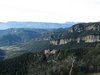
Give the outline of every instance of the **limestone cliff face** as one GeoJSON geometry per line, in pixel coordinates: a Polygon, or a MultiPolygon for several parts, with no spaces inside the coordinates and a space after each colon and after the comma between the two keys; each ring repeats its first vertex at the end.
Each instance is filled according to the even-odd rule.
{"type": "MultiPolygon", "coordinates": [[[[95,42],[100,42],[100,22],[97,22],[93,23],[82,23],[74,25],[71,27],[67,29],[68,30],[62,33],[63,34],[60,33],[61,36],[62,34],[62,37],[58,37],[61,39],[57,40],[56,41],[53,37],[53,40],[50,41],[51,44],[56,45],[60,45],[65,44],[70,42],[74,42],[73,41],[78,43],[83,42],[87,43],[90,42],[90,43],[95,42]]],[[[55,34],[57,35],[57,33],[55,34]]],[[[59,36],[59,32],[58,34],[59,36]]]]}
{"type": "Polygon", "coordinates": [[[75,39],[74,38],[66,39],[53,40],[50,41],[51,44],[55,45],[59,45],[66,44],[70,42],[74,41],[78,43],[80,43],[82,41],[86,43],[90,42],[91,43],[96,42],[100,42],[100,35],[86,35],[88,36],[79,37],[75,39]]]}
{"type": "Polygon", "coordinates": [[[86,42],[100,42],[100,35],[89,35],[81,38],[83,39],[81,40],[84,40],[86,42]]]}
{"type": "Polygon", "coordinates": [[[58,41],[59,42],[58,40],[52,40],[51,39],[50,44],[57,45],[59,45],[58,41]]]}
{"type": "Polygon", "coordinates": [[[87,31],[91,30],[92,31],[96,31],[94,30],[99,31],[100,29],[100,22],[96,23],[91,24],[93,25],[88,25],[92,23],[84,23],[80,24],[82,23],[78,24],[77,24],[68,29],[68,32],[73,32],[77,31],[75,32],[87,31]]]}

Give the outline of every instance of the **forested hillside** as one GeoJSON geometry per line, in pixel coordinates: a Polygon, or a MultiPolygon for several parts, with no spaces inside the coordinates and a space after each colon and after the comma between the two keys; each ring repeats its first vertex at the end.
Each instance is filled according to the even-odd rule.
{"type": "Polygon", "coordinates": [[[94,47],[96,48],[79,48],[58,50],[59,51],[55,54],[51,54],[48,56],[45,55],[43,51],[41,52],[31,53],[27,53],[17,57],[10,59],[5,60],[0,62],[0,74],[3,75],[69,75],[70,72],[71,74],[72,75],[86,75],[96,73],[100,72],[100,54],[99,56],[100,52],[99,50],[100,48],[100,44],[98,44],[94,47]],[[73,68],[72,66],[73,64],[73,68]],[[72,72],[71,70],[72,68],[72,72]]]}
{"type": "Polygon", "coordinates": [[[28,42],[28,41],[33,40],[41,36],[43,33],[49,31],[45,29],[35,29],[21,28],[10,28],[12,29],[0,30],[0,46],[8,45],[12,45],[17,44],[28,42]]]}

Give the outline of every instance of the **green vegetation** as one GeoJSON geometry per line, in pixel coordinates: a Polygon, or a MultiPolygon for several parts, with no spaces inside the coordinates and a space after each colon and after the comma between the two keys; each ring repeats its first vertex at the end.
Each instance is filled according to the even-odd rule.
{"type": "Polygon", "coordinates": [[[61,49],[59,50],[69,49],[82,48],[88,48],[86,49],[90,48],[94,48],[98,43],[99,42],[92,43],[88,43],[80,42],[82,43],[73,42],[69,42],[69,43],[62,45],[49,45],[48,48],[53,49],[59,49],[57,50],[61,49]]]}
{"type": "Polygon", "coordinates": [[[0,49],[2,49],[5,53],[4,58],[6,59],[15,57],[20,55],[24,53],[31,52],[38,52],[43,50],[48,49],[49,45],[50,45],[49,41],[36,41],[32,40],[29,42],[20,44],[8,46],[1,46],[0,49]]]}
{"type": "Polygon", "coordinates": [[[98,44],[100,43],[96,44],[95,48],[82,48],[66,49],[64,48],[63,50],[59,50],[56,54],[52,55],[52,54],[47,57],[45,56],[43,52],[27,53],[24,54],[20,56],[10,59],[5,60],[0,62],[0,74],[3,75],[69,75],[69,72],[71,68],[73,62],[73,67],[72,70],[71,75],[92,75],[92,73],[100,72],[100,44],[98,44]],[[73,61],[73,59],[74,60],[74,64],[73,61]]]}
{"type": "Polygon", "coordinates": [[[41,51],[48,48],[50,44],[49,41],[37,41],[31,40],[30,42],[23,44],[19,45],[21,44],[17,45],[22,49],[24,50],[36,52],[41,51]]]}
{"type": "Polygon", "coordinates": [[[12,29],[0,30],[0,36],[1,34],[0,39],[0,46],[5,46],[6,44],[6,46],[10,45],[14,45],[22,43],[26,43],[31,40],[34,40],[40,37],[43,33],[49,31],[45,29],[35,29],[21,28],[10,28],[12,29]]]}

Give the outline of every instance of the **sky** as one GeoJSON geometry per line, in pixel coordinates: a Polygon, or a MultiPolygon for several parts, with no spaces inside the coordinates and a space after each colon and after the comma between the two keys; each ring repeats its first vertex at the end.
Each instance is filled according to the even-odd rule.
{"type": "Polygon", "coordinates": [[[24,21],[41,22],[47,22],[62,23],[70,21],[71,22],[95,22],[100,21],[100,0],[0,0],[0,22],[17,21],[24,21]]]}

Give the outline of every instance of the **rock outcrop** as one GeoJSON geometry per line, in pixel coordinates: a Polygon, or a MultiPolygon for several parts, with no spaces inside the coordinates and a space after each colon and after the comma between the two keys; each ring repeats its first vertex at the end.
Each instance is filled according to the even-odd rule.
{"type": "Polygon", "coordinates": [[[95,22],[97,23],[83,23],[77,24],[68,29],[68,32],[74,32],[77,31],[75,32],[87,31],[91,31],[89,30],[94,31],[100,31],[100,22],[95,22]]]}
{"type": "Polygon", "coordinates": [[[100,42],[100,35],[86,35],[88,36],[79,37],[75,39],[74,38],[66,39],[53,40],[50,41],[51,44],[55,45],[59,45],[66,44],[70,42],[73,42],[74,41],[78,43],[83,42],[87,43],[90,42],[90,43],[95,42],[100,42]]]}
{"type": "Polygon", "coordinates": [[[50,43],[54,45],[59,45],[66,44],[70,42],[77,42],[78,43],[82,42],[89,43],[87,42],[91,43],[96,42],[100,42],[100,22],[95,22],[97,23],[82,23],[71,26],[73,27],[68,28],[66,32],[61,34],[63,35],[63,37],[59,37],[59,39],[53,39],[55,38],[51,39],[50,43]]]}

